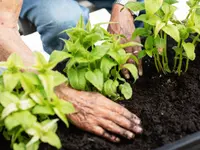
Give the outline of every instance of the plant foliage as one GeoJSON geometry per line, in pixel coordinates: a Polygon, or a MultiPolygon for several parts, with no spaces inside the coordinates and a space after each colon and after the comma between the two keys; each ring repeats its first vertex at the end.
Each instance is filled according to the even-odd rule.
{"type": "Polygon", "coordinates": [[[138,11],[145,10],[146,14],[142,14],[135,19],[137,21],[142,21],[145,27],[136,29],[132,37],[134,39],[138,36],[145,37],[146,39],[144,46],[144,51],[140,52],[139,57],[140,59],[147,55],[154,58],[156,69],[165,73],[174,72],[180,74],[182,73],[182,69],[183,59],[187,60],[186,61],[186,66],[184,71],[186,72],[188,68],[189,60],[193,61],[195,58],[195,46],[199,41],[200,27],[199,22],[200,24],[200,3],[199,5],[200,0],[188,0],[187,4],[190,8],[189,12],[185,20],[181,21],[176,18],[174,14],[177,8],[173,4],[178,2],[175,0],[146,0],[143,2],[130,2],[125,5],[125,7],[134,11],[138,11]],[[174,59],[174,64],[173,68],[170,68],[168,63],[167,48],[167,36],[171,37],[176,43],[173,48],[175,54],[174,59]],[[189,39],[193,40],[188,42],[188,38],[189,39]]]}
{"type": "Polygon", "coordinates": [[[35,53],[36,59],[36,63],[31,69],[35,70],[36,73],[28,71],[24,66],[19,56],[15,54],[11,55],[6,62],[0,62],[0,66],[7,68],[0,77],[0,129],[6,139],[11,141],[11,147],[15,150],[37,150],[41,142],[47,143],[59,149],[61,148],[61,143],[59,138],[56,133],[58,120],[61,119],[65,123],[68,128],[69,124],[65,115],[74,112],[74,108],[71,103],[65,101],[58,98],[54,92],[54,87],[66,82],[67,78],[63,75],[57,72],[52,70],[57,63],[68,57],[67,55],[54,52],[51,56],[50,60],[47,62],[43,56],[39,53],[35,53]]]}
{"type": "Polygon", "coordinates": [[[120,75],[120,71],[125,68],[129,70],[135,80],[138,78],[138,70],[134,64],[126,64],[128,59],[133,59],[136,63],[138,62],[137,58],[133,55],[125,52],[124,48],[132,46],[141,46],[141,44],[135,42],[131,42],[123,44],[120,44],[120,38],[124,38],[120,35],[112,35],[102,28],[101,29],[100,24],[95,25],[93,29],[89,21],[85,26],[82,18],[82,16],[76,27],[63,31],[69,36],[69,40],[62,40],[66,43],[62,53],[65,52],[65,55],[69,56],[69,59],[64,70],[67,75],[69,79],[69,84],[74,88],[78,90],[97,91],[115,100],[120,99],[123,97],[127,99],[131,98],[132,92],[130,84],[120,75]]]}

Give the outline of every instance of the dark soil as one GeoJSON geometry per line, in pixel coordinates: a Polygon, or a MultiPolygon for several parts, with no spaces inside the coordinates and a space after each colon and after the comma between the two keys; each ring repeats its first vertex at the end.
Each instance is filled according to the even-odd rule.
{"type": "MultiPolygon", "coordinates": [[[[200,60],[200,53],[197,53],[197,59],[193,62],[191,62],[188,72],[183,74],[179,77],[175,75],[160,75],[156,73],[155,68],[150,65],[148,67],[149,62],[146,61],[144,64],[145,75],[139,79],[133,87],[133,99],[128,101],[121,101],[120,104],[123,105],[131,111],[138,115],[141,118],[144,131],[142,135],[138,135],[134,140],[130,141],[123,139],[121,143],[117,144],[114,144],[107,141],[94,135],[82,131],[71,125],[70,129],[66,129],[64,125],[60,123],[60,127],[57,132],[62,140],[63,150],[150,150],[175,141],[195,132],[200,131],[200,60]]],[[[41,150],[54,150],[50,146],[42,145],[41,150]]]]}

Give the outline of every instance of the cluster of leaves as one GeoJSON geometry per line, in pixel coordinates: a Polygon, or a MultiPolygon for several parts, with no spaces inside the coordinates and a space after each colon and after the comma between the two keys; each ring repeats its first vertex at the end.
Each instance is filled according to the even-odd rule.
{"type": "Polygon", "coordinates": [[[15,54],[11,55],[6,62],[0,62],[0,66],[6,67],[6,69],[0,77],[0,127],[1,131],[6,139],[11,141],[11,147],[15,150],[38,150],[40,142],[47,143],[57,148],[61,148],[61,143],[59,138],[56,133],[57,127],[57,122],[60,118],[66,125],[68,127],[68,122],[65,114],[68,114],[74,112],[74,108],[72,104],[66,101],[59,99],[54,92],[54,87],[66,82],[67,78],[58,72],[52,70],[56,65],[59,62],[63,60],[63,56],[61,56],[55,51],[51,56],[49,61],[47,62],[43,56],[39,53],[35,53],[36,59],[36,65],[31,68],[36,72],[25,71],[28,69],[24,67],[21,59],[15,54]]]}
{"type": "Polygon", "coordinates": [[[78,90],[97,91],[115,100],[126,98],[127,99],[131,98],[132,94],[132,89],[129,83],[120,75],[120,71],[125,68],[129,70],[135,80],[138,78],[138,70],[134,64],[126,64],[127,60],[131,58],[138,64],[137,58],[133,55],[125,52],[124,48],[137,45],[141,46],[141,44],[133,42],[126,43],[124,44],[120,44],[121,35],[112,35],[99,26],[102,24],[97,24],[92,28],[89,21],[85,26],[83,19],[81,17],[76,27],[63,31],[69,36],[69,40],[64,40],[65,46],[62,52],[69,56],[68,57],[69,59],[64,70],[67,75],[69,80],[69,84],[74,88],[78,90]]]}
{"type": "Polygon", "coordinates": [[[200,3],[199,5],[200,0],[188,0],[187,4],[190,8],[188,15],[184,21],[181,21],[176,18],[174,14],[177,8],[173,4],[178,2],[175,0],[146,0],[143,2],[130,2],[125,5],[125,7],[133,11],[140,11],[145,10],[146,13],[139,16],[134,20],[138,21],[142,21],[145,27],[136,29],[132,37],[134,39],[138,36],[145,37],[146,39],[144,46],[144,50],[139,54],[139,58],[142,58],[147,55],[150,57],[154,57],[155,65],[158,71],[167,72],[172,72],[172,71],[176,73],[181,74],[182,70],[183,59],[186,59],[186,63],[185,72],[188,68],[189,60],[193,61],[195,58],[195,47],[198,41],[199,43],[200,27],[200,3]],[[173,68],[169,68],[168,62],[167,51],[167,35],[176,41],[176,45],[174,45],[173,50],[175,53],[174,60],[174,64],[173,68]],[[192,39],[192,42],[188,42],[188,39],[192,39]]]}

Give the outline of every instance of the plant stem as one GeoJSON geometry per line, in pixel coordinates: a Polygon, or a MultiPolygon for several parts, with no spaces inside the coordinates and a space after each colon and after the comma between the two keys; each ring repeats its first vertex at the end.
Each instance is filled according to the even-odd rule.
{"type": "Polygon", "coordinates": [[[159,68],[159,70],[163,70],[162,63],[161,65],[159,54],[157,52],[156,57],[157,55],[157,60],[159,68]]]}
{"type": "Polygon", "coordinates": [[[194,39],[192,43],[195,45],[200,36],[199,33],[194,39]]]}
{"type": "Polygon", "coordinates": [[[185,72],[187,72],[189,64],[189,59],[187,57],[186,63],[185,72]]]}
{"type": "Polygon", "coordinates": [[[159,70],[157,62],[156,56],[157,55],[153,54],[154,58],[154,62],[157,70],[159,73],[159,70]]]}
{"type": "Polygon", "coordinates": [[[182,57],[183,53],[182,55],[183,50],[181,48],[180,58],[179,59],[178,72],[179,77],[181,73],[182,64],[182,60],[183,58],[182,57]]]}
{"type": "MultiPolygon", "coordinates": [[[[175,71],[177,64],[177,59],[178,55],[176,51],[175,50],[176,55],[175,53],[174,64],[173,71],[175,71]]],[[[181,42],[178,42],[178,46],[177,47],[179,48],[181,44],[181,42]]]]}
{"type": "Polygon", "coordinates": [[[166,42],[164,50],[165,54],[165,60],[167,64],[168,67],[168,63],[167,50],[167,35],[168,34],[164,33],[164,39],[166,42]]]}

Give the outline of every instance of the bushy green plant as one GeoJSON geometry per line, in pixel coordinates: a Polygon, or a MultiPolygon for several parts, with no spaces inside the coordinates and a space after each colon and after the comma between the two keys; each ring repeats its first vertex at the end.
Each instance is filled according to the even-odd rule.
{"type": "Polygon", "coordinates": [[[138,62],[137,58],[133,55],[125,52],[124,48],[131,46],[141,46],[141,44],[133,42],[126,43],[124,44],[120,44],[120,38],[126,38],[119,35],[112,35],[102,28],[101,29],[100,24],[95,25],[93,29],[89,21],[85,26],[82,16],[79,22],[76,27],[63,31],[69,36],[69,40],[64,40],[65,46],[62,52],[65,52],[69,59],[66,65],[65,71],[67,75],[69,80],[69,84],[74,88],[80,90],[93,91],[97,91],[115,100],[120,99],[124,97],[127,99],[131,98],[132,94],[132,89],[129,83],[120,75],[120,71],[125,68],[129,70],[135,80],[138,78],[138,71],[135,65],[126,63],[128,59],[133,59],[137,64],[138,62]]]}
{"type": "Polygon", "coordinates": [[[147,55],[154,58],[156,69],[165,73],[172,71],[176,73],[181,74],[182,70],[183,59],[186,59],[186,63],[185,72],[188,68],[189,60],[193,61],[195,58],[195,46],[199,41],[200,27],[199,22],[200,24],[200,3],[199,5],[200,0],[188,0],[187,4],[190,8],[188,15],[184,21],[180,21],[173,15],[177,8],[173,4],[178,2],[175,0],[145,0],[144,3],[140,2],[130,2],[125,5],[125,7],[133,11],[141,11],[145,10],[146,13],[139,16],[134,20],[138,21],[142,21],[145,27],[136,29],[134,33],[132,38],[134,39],[138,36],[145,37],[146,39],[144,46],[144,50],[140,52],[139,57],[140,59],[147,55]],[[174,64],[173,68],[169,68],[168,62],[167,51],[167,35],[176,41],[176,45],[174,45],[173,49],[175,53],[174,60],[174,64]],[[188,39],[192,39],[192,42],[188,42],[188,39]]]}
{"type": "Polygon", "coordinates": [[[67,57],[54,52],[51,56],[48,63],[43,56],[39,53],[35,53],[36,57],[36,65],[30,68],[38,73],[28,71],[24,66],[21,59],[15,54],[11,55],[6,62],[0,62],[0,66],[7,68],[0,77],[0,127],[1,131],[6,139],[11,141],[11,147],[15,150],[38,150],[40,142],[47,143],[59,149],[61,148],[61,143],[59,138],[56,133],[57,127],[57,121],[60,119],[65,123],[68,128],[68,122],[65,114],[67,114],[74,112],[74,108],[71,103],[60,99],[55,95],[54,91],[54,87],[66,82],[67,78],[58,72],[52,70],[56,65],[59,62],[67,57]]]}

